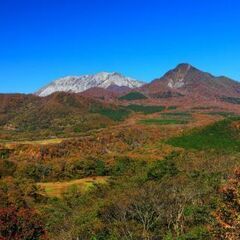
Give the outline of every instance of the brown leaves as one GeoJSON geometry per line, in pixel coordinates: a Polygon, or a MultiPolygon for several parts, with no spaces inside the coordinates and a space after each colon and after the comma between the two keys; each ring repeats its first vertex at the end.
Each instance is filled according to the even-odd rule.
{"type": "Polygon", "coordinates": [[[222,195],[221,204],[216,213],[214,213],[217,223],[217,225],[215,229],[215,235],[216,239],[231,240],[236,240],[240,239],[240,183],[240,168],[237,168],[234,173],[234,176],[228,180],[228,182],[220,189],[221,197],[222,195]]]}
{"type": "Polygon", "coordinates": [[[21,208],[17,209],[17,208],[10,206],[12,207],[5,208],[1,208],[0,211],[0,232],[1,240],[17,240],[34,239],[38,240],[43,239],[47,239],[46,233],[44,229],[43,223],[39,220],[39,216],[34,212],[34,210],[26,208],[21,208]]]}

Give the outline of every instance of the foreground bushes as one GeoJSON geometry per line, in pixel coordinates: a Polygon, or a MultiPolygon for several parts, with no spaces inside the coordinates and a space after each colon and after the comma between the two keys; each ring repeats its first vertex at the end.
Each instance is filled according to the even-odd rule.
{"type": "Polygon", "coordinates": [[[4,208],[0,208],[0,239],[3,240],[10,240],[8,239],[15,240],[40,240],[47,239],[47,237],[45,231],[44,226],[41,220],[39,220],[39,216],[34,210],[27,208],[18,208],[11,206],[12,207],[4,208]]]}

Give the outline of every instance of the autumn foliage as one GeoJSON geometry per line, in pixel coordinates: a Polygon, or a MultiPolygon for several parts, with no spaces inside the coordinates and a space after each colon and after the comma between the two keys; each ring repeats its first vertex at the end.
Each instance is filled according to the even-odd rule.
{"type": "Polygon", "coordinates": [[[217,221],[216,234],[216,239],[227,240],[236,240],[240,239],[240,218],[239,220],[240,214],[240,167],[235,170],[234,176],[230,178],[226,184],[220,189],[221,197],[221,204],[218,210],[214,215],[215,215],[217,221]]]}
{"type": "Polygon", "coordinates": [[[1,208],[0,211],[0,239],[3,240],[29,240],[36,239],[34,240],[43,239],[47,239],[45,232],[44,227],[42,223],[39,219],[39,217],[33,210],[26,208],[21,208],[17,209],[16,207],[12,207],[5,208],[1,208]]]}

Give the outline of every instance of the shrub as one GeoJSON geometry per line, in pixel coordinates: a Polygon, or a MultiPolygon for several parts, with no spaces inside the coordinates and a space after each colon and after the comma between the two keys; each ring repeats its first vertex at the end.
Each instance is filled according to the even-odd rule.
{"type": "Polygon", "coordinates": [[[16,169],[16,165],[13,161],[7,160],[0,160],[0,177],[9,176],[13,176],[14,173],[16,169]]]}
{"type": "Polygon", "coordinates": [[[120,97],[119,100],[136,100],[147,99],[147,97],[143,94],[139,92],[134,91],[136,92],[131,92],[125,95],[120,97]]]}
{"type": "Polygon", "coordinates": [[[168,156],[163,160],[158,161],[153,164],[153,165],[149,170],[147,174],[148,179],[151,180],[160,180],[165,176],[176,176],[179,172],[179,171],[176,166],[174,161],[175,153],[172,154],[168,156]]]}
{"type": "Polygon", "coordinates": [[[23,169],[21,174],[25,177],[28,178],[33,179],[35,182],[44,181],[46,177],[47,177],[51,174],[52,170],[51,166],[45,165],[47,164],[41,164],[38,163],[34,164],[30,164],[28,165],[23,169]]]}
{"type": "Polygon", "coordinates": [[[107,173],[106,167],[104,162],[101,160],[97,160],[96,163],[96,174],[99,176],[105,176],[107,173]]]}
{"type": "Polygon", "coordinates": [[[36,240],[41,239],[47,239],[43,224],[42,223],[39,219],[39,217],[32,209],[24,208],[20,208],[18,209],[14,207],[10,207],[6,208],[1,208],[0,211],[0,238],[3,240],[9,240],[7,239],[16,240],[27,240],[34,239],[36,240]]]}
{"type": "Polygon", "coordinates": [[[130,159],[127,157],[117,157],[116,160],[115,164],[112,171],[112,174],[116,176],[122,175],[125,171],[129,169],[130,163],[130,159]]]}
{"type": "Polygon", "coordinates": [[[121,121],[125,119],[130,113],[127,109],[121,108],[112,109],[110,108],[101,108],[99,111],[99,113],[115,121],[121,121]]]}
{"type": "Polygon", "coordinates": [[[140,123],[143,124],[149,125],[153,124],[162,125],[180,124],[186,124],[189,122],[185,120],[171,119],[143,119],[145,120],[140,120],[140,123]]]}
{"type": "Polygon", "coordinates": [[[141,112],[145,114],[150,114],[163,111],[166,108],[163,106],[152,106],[136,105],[128,105],[126,108],[132,111],[137,112],[141,112]]]}
{"type": "Polygon", "coordinates": [[[202,227],[196,227],[192,229],[187,233],[177,238],[177,240],[207,240],[212,239],[210,234],[208,230],[206,228],[202,227]]]}

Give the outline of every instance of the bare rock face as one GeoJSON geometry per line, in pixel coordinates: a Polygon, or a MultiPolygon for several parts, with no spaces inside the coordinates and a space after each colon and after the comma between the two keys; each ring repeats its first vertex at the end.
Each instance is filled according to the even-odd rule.
{"type": "Polygon", "coordinates": [[[131,78],[123,76],[123,75],[115,72],[111,73],[106,72],[102,72],[94,75],[73,76],[69,76],[62,78],[59,79],[42,88],[38,91],[35,94],[43,97],[51,94],[55,92],[70,92],[77,93],[85,91],[91,88],[102,88],[106,89],[112,86],[125,87],[130,88],[134,88],[141,87],[144,83],[131,78]]]}

